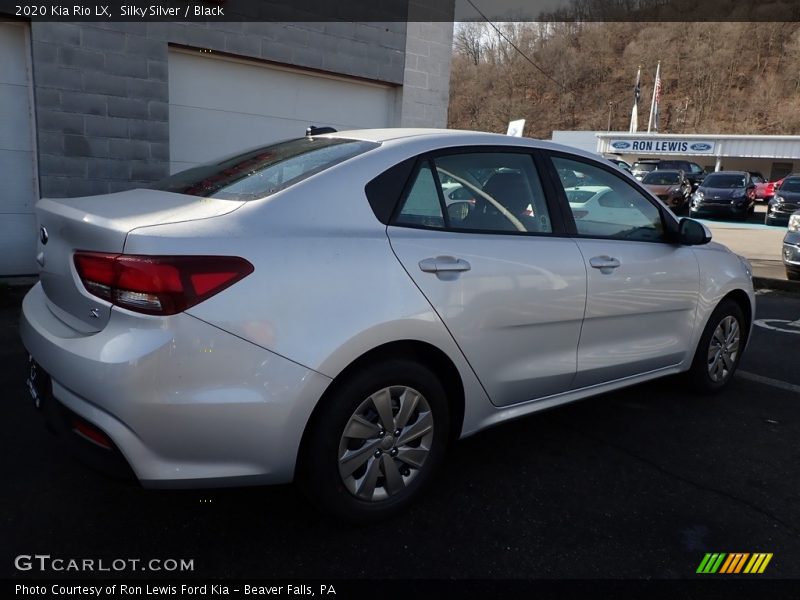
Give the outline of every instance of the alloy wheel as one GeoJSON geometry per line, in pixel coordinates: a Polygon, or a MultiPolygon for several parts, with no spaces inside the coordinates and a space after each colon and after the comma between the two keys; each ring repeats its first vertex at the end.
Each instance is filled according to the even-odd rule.
{"type": "Polygon", "coordinates": [[[728,315],[719,322],[710,340],[707,358],[708,375],[714,383],[721,383],[729,378],[735,367],[738,356],[740,343],[740,329],[738,320],[734,316],[728,315]]]}

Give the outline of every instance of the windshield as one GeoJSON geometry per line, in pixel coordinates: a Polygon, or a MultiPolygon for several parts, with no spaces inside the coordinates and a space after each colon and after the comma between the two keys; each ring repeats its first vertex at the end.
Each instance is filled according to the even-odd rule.
{"type": "Polygon", "coordinates": [[[632,167],[632,170],[641,171],[651,171],[655,170],[658,165],[654,163],[645,163],[635,162],[632,167]]]}
{"type": "Polygon", "coordinates": [[[745,176],[738,174],[711,174],[704,179],[703,187],[712,188],[741,188],[745,186],[745,176]]]}
{"type": "Polygon", "coordinates": [[[654,171],[645,176],[642,181],[644,184],[657,185],[669,185],[678,184],[680,181],[679,173],[666,171],[654,171]]]}
{"type": "Polygon", "coordinates": [[[251,200],[265,197],[355,156],[377,147],[378,143],[338,138],[315,138],[307,137],[282,142],[256,149],[199,166],[174,174],[154,184],[152,189],[204,197],[239,200],[251,200]]]}
{"type": "Polygon", "coordinates": [[[800,192],[800,178],[785,179],[780,187],[780,191],[785,192],[800,192]]]}

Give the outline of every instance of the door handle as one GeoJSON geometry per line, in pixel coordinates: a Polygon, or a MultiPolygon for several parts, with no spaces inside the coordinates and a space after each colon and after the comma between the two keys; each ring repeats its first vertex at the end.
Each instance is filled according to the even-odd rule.
{"type": "Polygon", "coordinates": [[[428,258],[424,259],[419,262],[419,268],[424,272],[436,273],[449,272],[454,272],[467,271],[471,269],[471,265],[466,260],[460,259],[450,256],[439,256],[434,258],[428,258]]]}
{"type": "Polygon", "coordinates": [[[608,274],[621,265],[620,261],[617,259],[606,255],[594,257],[589,260],[589,264],[594,268],[599,269],[601,273],[608,274]]]}

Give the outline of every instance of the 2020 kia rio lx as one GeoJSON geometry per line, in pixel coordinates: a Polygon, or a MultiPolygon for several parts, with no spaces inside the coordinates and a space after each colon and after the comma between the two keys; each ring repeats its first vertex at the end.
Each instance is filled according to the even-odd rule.
{"type": "Polygon", "coordinates": [[[431,480],[452,441],[508,419],[665,375],[683,373],[701,391],[716,391],[730,383],[747,341],[755,308],[748,262],[710,240],[708,229],[693,220],[679,219],[628,175],[596,156],[546,142],[473,132],[390,129],[312,135],[259,148],[173,175],[153,187],[97,197],[41,200],[38,204],[40,281],[24,299],[20,334],[32,358],[28,385],[38,405],[57,408],[65,429],[103,449],[121,454],[145,487],[233,485],[298,481],[321,506],[344,518],[366,520],[389,516],[413,501],[431,480]],[[564,173],[579,173],[597,201],[584,201],[564,180],[564,173]],[[469,201],[446,201],[441,183],[469,189],[469,201]]]}

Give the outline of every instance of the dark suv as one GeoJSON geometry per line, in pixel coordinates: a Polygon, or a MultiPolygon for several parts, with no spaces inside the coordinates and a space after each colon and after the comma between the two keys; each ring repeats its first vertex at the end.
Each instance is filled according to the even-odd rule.
{"type": "Polygon", "coordinates": [[[706,170],[696,163],[684,160],[675,160],[669,159],[659,161],[658,170],[664,169],[681,170],[695,189],[702,183],[706,175],[706,170]]]}

